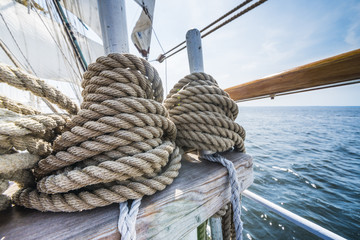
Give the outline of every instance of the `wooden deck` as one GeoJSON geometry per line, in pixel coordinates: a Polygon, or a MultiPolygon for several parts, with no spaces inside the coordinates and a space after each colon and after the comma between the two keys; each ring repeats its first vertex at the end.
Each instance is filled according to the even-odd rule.
{"type": "MultiPolygon", "coordinates": [[[[208,162],[193,162],[183,159],[183,164],[178,178],[169,186],[165,190],[154,195],[143,199],[137,219],[137,239],[181,239],[220,209],[226,203],[230,201],[230,191],[226,169],[219,164],[208,162]]],[[[20,207],[16,207],[0,213],[0,239],[9,240],[22,239],[116,239],[120,238],[117,228],[117,224],[119,212],[118,203],[109,206],[92,210],[75,213],[60,213],[40,212],[20,207]]],[[[221,154],[233,162],[237,170],[242,190],[250,186],[253,181],[252,158],[246,154],[230,152],[221,154]]]]}

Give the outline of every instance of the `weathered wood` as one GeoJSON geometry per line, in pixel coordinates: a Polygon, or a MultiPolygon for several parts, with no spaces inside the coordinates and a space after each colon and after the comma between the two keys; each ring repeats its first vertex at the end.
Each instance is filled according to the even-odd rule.
{"type": "Polygon", "coordinates": [[[225,91],[229,94],[231,98],[237,101],[264,97],[274,97],[276,94],[311,88],[359,79],[360,77],[360,49],[359,49],[328,58],[305,65],[271,76],[260,79],[235,86],[225,89],[225,91]]]}
{"type": "MultiPolygon", "coordinates": [[[[200,224],[209,218],[230,200],[230,190],[226,168],[218,164],[205,161],[190,162],[183,159],[183,165],[180,170],[179,177],[169,186],[165,190],[154,195],[143,199],[137,221],[137,239],[180,239],[188,234],[200,224]]],[[[106,207],[77,213],[44,213],[20,207],[15,207],[0,213],[0,238],[13,239],[119,239],[119,234],[117,230],[117,224],[119,212],[119,204],[114,204],[106,207]]],[[[237,170],[242,190],[250,186],[253,180],[252,163],[252,158],[248,155],[240,153],[231,152],[223,154],[227,158],[232,160],[237,170]]]]}

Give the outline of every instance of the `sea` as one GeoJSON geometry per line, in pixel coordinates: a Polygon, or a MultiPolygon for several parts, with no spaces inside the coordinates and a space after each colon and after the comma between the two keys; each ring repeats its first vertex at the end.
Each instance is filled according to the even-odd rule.
{"type": "MultiPolygon", "coordinates": [[[[254,182],[249,190],[274,203],[335,233],[347,239],[360,239],[360,107],[240,107],[237,122],[246,129],[246,152],[253,157],[254,182]]],[[[279,240],[298,239],[321,239],[270,211],[261,205],[243,196],[242,201],[243,239],[274,239],[279,240]]]]}

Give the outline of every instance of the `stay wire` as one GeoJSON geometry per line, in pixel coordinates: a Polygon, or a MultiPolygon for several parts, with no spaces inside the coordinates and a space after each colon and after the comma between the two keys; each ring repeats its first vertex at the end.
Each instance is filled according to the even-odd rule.
{"type": "Polygon", "coordinates": [[[202,32],[206,30],[220,21],[231,14],[244,6],[254,0],[247,0],[245,1],[234,8],[233,9],[222,16],[220,17],[216,20],[207,26],[203,28],[203,29],[199,31],[202,32]]]}
{"type": "MultiPolygon", "coordinates": [[[[260,0],[249,7],[242,11],[210,30],[206,33],[201,36],[201,38],[203,38],[214,32],[220,28],[233,21],[239,17],[252,10],[263,3],[267,1],[268,0],[260,0]]],[[[251,2],[253,0],[247,0],[219,18],[199,31],[202,32],[208,29],[212,26],[242,7],[251,2]]],[[[169,53],[186,43],[186,41],[184,41],[179,44],[168,51],[164,54],[161,56],[165,56],[161,60],[165,60],[176,54],[186,48],[186,45],[176,51],[168,56],[165,55],[169,53]]],[[[161,62],[163,61],[160,61],[160,57],[157,59],[161,62]]]]}
{"type": "Polygon", "coordinates": [[[200,37],[202,37],[203,38],[214,32],[220,28],[231,22],[239,17],[253,9],[267,1],[268,0],[261,0],[257,2],[244,10],[230,18],[217,26],[200,37]]]}
{"type": "MultiPolygon", "coordinates": [[[[167,94],[168,89],[168,85],[167,70],[167,61],[165,58],[165,93],[167,94]]],[[[164,55],[165,53],[163,52],[165,52],[163,47],[158,37],[154,28],[152,26],[152,29],[154,33],[156,39],[163,53],[164,55]]]]}
{"type": "MultiPolygon", "coordinates": [[[[204,31],[220,21],[234,12],[244,6],[248,3],[252,1],[253,0],[247,0],[237,6],[231,10],[214,21],[202,29],[201,28],[200,33],[204,31]]],[[[162,55],[165,55],[171,52],[185,43],[187,42],[185,41],[182,42],[165,53],[162,55]]],[[[176,52],[176,53],[184,49],[185,48],[181,48],[180,50],[176,52]]],[[[173,54],[169,56],[169,57],[175,54],[174,52],[173,54]]]]}

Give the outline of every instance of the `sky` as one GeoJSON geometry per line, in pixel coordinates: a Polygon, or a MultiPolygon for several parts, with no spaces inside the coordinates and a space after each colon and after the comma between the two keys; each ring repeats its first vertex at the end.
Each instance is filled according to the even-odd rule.
{"type": "MultiPolygon", "coordinates": [[[[268,0],[268,1],[208,36],[202,40],[205,72],[213,76],[218,82],[221,88],[226,88],[270,75],[318,60],[360,48],[360,0],[350,0],[343,1],[335,0],[268,0]]],[[[156,0],[153,27],[164,50],[167,51],[185,39],[186,31],[195,28],[202,28],[239,4],[242,1],[222,1],[216,0],[200,1],[188,0],[176,1],[156,0]]],[[[360,106],[360,84],[277,97],[273,100],[267,99],[238,103],[241,106],[360,106]]],[[[167,60],[167,64],[163,63],[152,62],[159,72],[164,84],[164,88],[169,91],[174,84],[189,73],[186,49],[167,60]]],[[[130,35],[141,11],[134,1],[126,1],[128,31],[130,35]]],[[[149,60],[155,59],[163,52],[153,34],[149,60]]],[[[138,53],[130,42],[130,53],[138,53]]]]}

